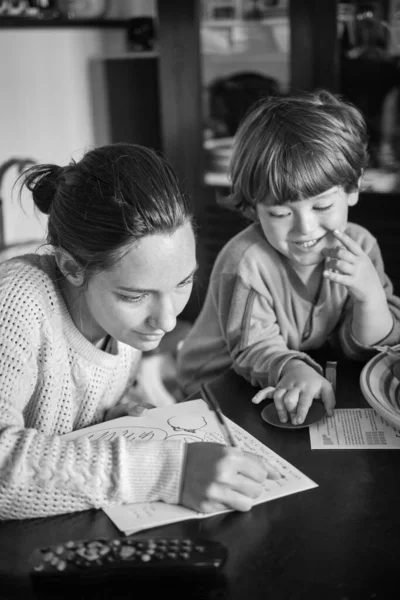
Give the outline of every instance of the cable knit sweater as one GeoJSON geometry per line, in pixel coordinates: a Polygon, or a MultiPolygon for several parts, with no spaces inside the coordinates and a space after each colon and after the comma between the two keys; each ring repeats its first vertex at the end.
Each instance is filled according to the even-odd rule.
{"type": "Polygon", "coordinates": [[[106,411],[117,403],[134,379],[141,355],[139,351],[115,340],[109,352],[97,349],[75,327],[57,283],[55,261],[52,255],[25,255],[0,264],[0,518],[7,519],[44,516],[102,507],[114,503],[129,503],[160,500],[171,503],[179,502],[185,446],[182,442],[131,442],[122,437],[112,441],[62,440],[61,435],[102,421],[106,411]]]}

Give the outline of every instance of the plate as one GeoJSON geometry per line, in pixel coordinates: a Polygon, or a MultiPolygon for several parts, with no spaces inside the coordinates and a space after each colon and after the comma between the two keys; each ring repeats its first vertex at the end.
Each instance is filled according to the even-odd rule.
{"type": "Polygon", "coordinates": [[[261,413],[263,420],[270,424],[281,428],[290,429],[299,429],[307,427],[323,419],[326,415],[326,411],[324,406],[321,402],[315,401],[311,406],[304,422],[300,425],[295,425],[290,422],[282,423],[279,419],[274,402],[272,402],[263,409],[261,413]]]}
{"type": "Polygon", "coordinates": [[[363,396],[372,408],[387,422],[397,429],[400,429],[400,356],[394,353],[384,352],[372,358],[363,368],[360,375],[360,385],[363,396]]]}

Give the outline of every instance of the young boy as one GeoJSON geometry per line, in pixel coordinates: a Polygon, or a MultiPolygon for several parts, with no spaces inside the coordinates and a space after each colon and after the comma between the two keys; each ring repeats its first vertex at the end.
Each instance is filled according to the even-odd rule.
{"type": "Polygon", "coordinates": [[[310,357],[313,350],[329,347],[336,357],[344,356],[356,360],[367,360],[376,350],[377,345],[394,345],[400,341],[400,299],[393,295],[393,287],[385,273],[380,251],[376,239],[361,226],[348,222],[348,207],[357,204],[361,177],[368,160],[365,122],[359,110],[324,91],[314,94],[266,99],[257,104],[243,121],[236,135],[230,169],[232,192],[228,203],[255,222],[228,242],[217,257],[202,310],[178,355],[178,378],[185,394],[197,391],[201,383],[212,379],[231,367],[255,386],[265,388],[254,397],[254,403],[272,396],[281,421],[302,424],[315,397],[323,401],[328,415],[332,415],[335,399],[331,384],[324,378],[321,367],[310,357]]]}

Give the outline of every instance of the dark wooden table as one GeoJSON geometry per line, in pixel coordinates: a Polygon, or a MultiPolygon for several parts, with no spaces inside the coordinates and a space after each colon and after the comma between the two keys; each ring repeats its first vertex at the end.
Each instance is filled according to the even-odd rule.
{"type": "MultiPolygon", "coordinates": [[[[230,372],[212,385],[226,415],[301,470],[318,484],[317,488],[261,504],[244,514],[235,513],[154,529],[141,535],[200,536],[221,541],[228,547],[229,557],[223,571],[224,579],[221,585],[202,586],[195,582],[181,582],[173,598],[206,598],[236,600],[376,600],[398,598],[400,539],[400,452],[392,450],[311,450],[308,429],[286,430],[275,428],[263,422],[260,416],[261,408],[250,403],[254,390],[244,380],[230,372]]],[[[51,518],[0,523],[0,599],[21,598],[28,600],[35,597],[30,583],[27,559],[33,548],[74,539],[103,537],[116,537],[120,534],[102,511],[89,511],[51,518]]],[[[352,363],[339,363],[337,385],[337,407],[355,408],[368,406],[361,394],[359,386],[360,365],[352,363]]],[[[66,596],[80,598],[143,598],[162,598],[167,588],[162,584],[158,592],[153,593],[149,585],[139,589],[131,584],[122,590],[102,588],[85,593],[79,590],[66,596]]],[[[51,598],[63,598],[61,590],[51,598]]]]}

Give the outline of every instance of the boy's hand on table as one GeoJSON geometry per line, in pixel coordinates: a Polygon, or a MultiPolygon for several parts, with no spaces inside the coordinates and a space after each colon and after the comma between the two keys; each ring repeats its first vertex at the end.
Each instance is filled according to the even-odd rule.
{"type": "Polygon", "coordinates": [[[242,451],[238,448],[216,443],[192,442],[187,445],[187,454],[183,480],[181,503],[185,506],[194,510],[206,513],[230,509],[241,511],[247,511],[252,508],[254,500],[260,496],[266,479],[280,479],[280,474],[261,457],[254,454],[242,451]]]}
{"type": "Polygon", "coordinates": [[[320,399],[324,405],[328,416],[332,416],[335,403],[335,395],[331,383],[314,369],[305,363],[296,359],[292,359],[285,366],[281,378],[276,387],[269,386],[260,391],[253,397],[252,402],[256,404],[267,398],[273,398],[279,418],[282,423],[286,423],[289,418],[293,425],[299,425],[303,423],[307,415],[309,409],[314,399],[320,399]]]}

